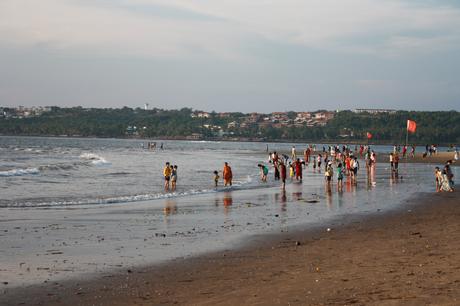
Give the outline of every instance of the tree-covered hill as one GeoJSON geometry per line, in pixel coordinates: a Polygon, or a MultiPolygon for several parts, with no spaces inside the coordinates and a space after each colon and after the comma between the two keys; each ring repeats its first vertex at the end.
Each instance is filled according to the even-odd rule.
{"type": "Polygon", "coordinates": [[[98,137],[158,137],[183,138],[192,136],[205,139],[228,138],[244,138],[265,140],[304,141],[314,140],[333,141],[343,140],[352,141],[362,141],[366,139],[366,132],[373,134],[372,142],[403,143],[406,135],[406,123],[408,118],[417,122],[417,132],[410,135],[410,143],[442,143],[447,144],[460,142],[460,113],[455,111],[437,112],[414,112],[400,111],[393,113],[384,113],[374,114],[345,111],[334,113],[332,118],[319,125],[294,124],[295,112],[286,113],[286,120],[283,124],[268,120],[269,114],[215,113],[206,113],[206,116],[196,116],[196,112],[189,108],[177,110],[166,110],[158,109],[146,110],[138,108],[105,109],[76,107],[72,108],[53,107],[37,116],[24,117],[4,115],[0,117],[0,135],[40,135],[98,137]]]}

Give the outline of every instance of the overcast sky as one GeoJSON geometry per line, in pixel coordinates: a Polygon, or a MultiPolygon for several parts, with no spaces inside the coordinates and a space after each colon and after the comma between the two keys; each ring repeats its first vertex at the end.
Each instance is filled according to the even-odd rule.
{"type": "Polygon", "coordinates": [[[460,0],[297,0],[0,0],[0,106],[39,105],[102,107],[142,106],[148,102],[151,107],[170,108],[191,107],[195,109],[223,111],[263,112],[293,110],[384,108],[419,110],[460,110],[460,0]]]}

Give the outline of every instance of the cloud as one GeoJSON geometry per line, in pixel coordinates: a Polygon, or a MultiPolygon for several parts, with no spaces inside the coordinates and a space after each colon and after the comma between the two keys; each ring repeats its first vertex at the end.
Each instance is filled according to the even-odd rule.
{"type": "Polygon", "coordinates": [[[170,0],[97,0],[93,1],[79,0],[2,0],[0,4],[0,43],[4,45],[39,46],[52,49],[93,54],[180,58],[201,55],[232,59],[247,57],[244,46],[267,40],[274,43],[294,45],[337,52],[364,53],[380,56],[401,56],[417,53],[430,53],[448,49],[458,49],[460,44],[460,9],[427,1],[423,6],[407,0],[350,0],[346,1],[324,0],[170,0]]]}

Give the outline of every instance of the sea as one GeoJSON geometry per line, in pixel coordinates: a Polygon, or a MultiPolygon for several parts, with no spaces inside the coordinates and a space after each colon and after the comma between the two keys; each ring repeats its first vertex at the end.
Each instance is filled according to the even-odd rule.
{"type": "MultiPolygon", "coordinates": [[[[234,174],[233,190],[273,187],[279,183],[269,180],[269,184],[260,184],[258,163],[268,163],[268,150],[289,153],[293,145],[301,153],[307,144],[244,142],[172,141],[125,139],[52,138],[44,137],[0,137],[0,207],[18,207],[63,206],[87,204],[107,204],[144,201],[148,200],[189,196],[199,194],[221,192],[225,188],[213,188],[213,170],[221,171],[225,162],[229,162],[234,174]],[[167,161],[178,166],[178,180],[176,192],[164,192],[162,169],[167,161]],[[157,142],[156,150],[147,150],[148,142],[157,142]]],[[[392,146],[372,146],[377,153],[391,152],[392,146]]],[[[318,149],[328,145],[316,144],[318,149]]]]}

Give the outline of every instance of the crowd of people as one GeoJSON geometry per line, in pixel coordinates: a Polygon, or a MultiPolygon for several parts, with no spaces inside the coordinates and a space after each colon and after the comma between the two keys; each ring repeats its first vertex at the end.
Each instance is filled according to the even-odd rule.
{"type": "Polygon", "coordinates": [[[172,190],[170,191],[175,191],[177,182],[177,171],[178,167],[177,165],[173,165],[168,162],[167,161],[163,170],[164,180],[164,189],[167,191],[172,190]]]}
{"type": "MultiPolygon", "coordinates": [[[[281,186],[284,191],[286,185],[286,181],[288,173],[291,181],[296,181],[302,183],[304,169],[307,169],[311,164],[313,173],[322,173],[322,167],[324,167],[324,172],[325,182],[329,189],[334,179],[334,174],[336,171],[337,188],[341,191],[343,184],[344,177],[349,177],[353,185],[357,184],[358,173],[360,166],[358,157],[364,160],[366,168],[369,172],[375,171],[375,166],[377,162],[377,153],[368,145],[355,145],[354,149],[349,145],[323,147],[321,152],[316,151],[316,145],[308,145],[303,152],[303,158],[297,154],[297,150],[294,145],[291,150],[291,156],[269,151],[267,165],[260,163],[257,165],[260,170],[260,178],[263,183],[268,181],[269,167],[273,168],[274,178],[275,181],[281,181],[281,186]]],[[[454,186],[453,175],[450,166],[452,162],[450,159],[445,165],[443,169],[436,167],[435,172],[436,192],[453,191],[454,186]]],[[[389,162],[391,178],[399,178],[399,168],[400,156],[407,159],[409,146],[405,146],[393,145],[393,151],[389,155],[389,162]]],[[[177,165],[171,165],[168,161],[164,168],[163,173],[165,182],[164,189],[173,191],[176,189],[177,177],[177,165]]],[[[232,170],[228,162],[225,162],[222,172],[223,183],[224,187],[232,186],[233,176],[232,170]]],[[[214,170],[214,184],[217,188],[221,177],[218,170],[214,170]]],[[[434,145],[426,148],[428,154],[436,154],[438,147],[434,145]]],[[[415,146],[410,146],[409,156],[414,158],[415,152],[415,146]]],[[[458,152],[456,151],[455,159],[458,159],[458,152]]]]}
{"type": "Polygon", "coordinates": [[[452,161],[450,160],[446,162],[446,163],[442,170],[438,167],[435,167],[434,176],[435,174],[435,180],[436,192],[453,192],[454,190],[454,182],[453,180],[454,176],[451,169],[451,165],[452,161]]]}

